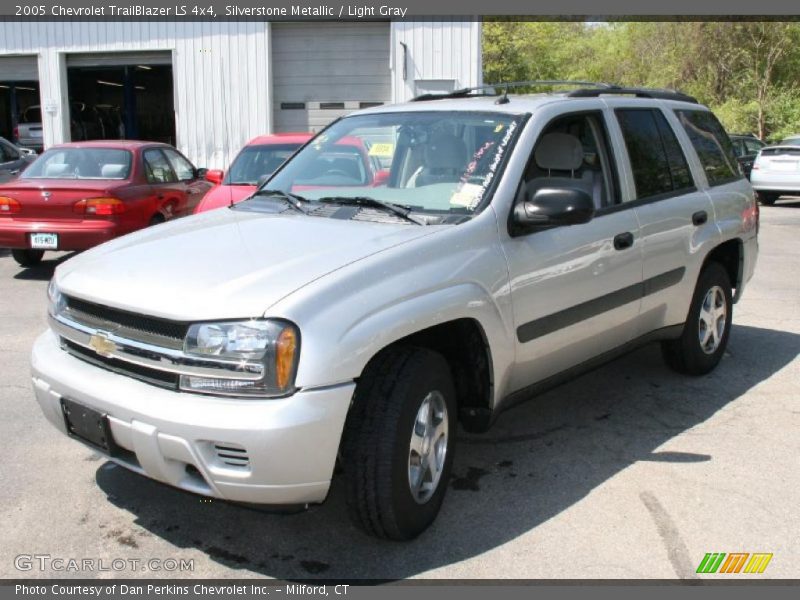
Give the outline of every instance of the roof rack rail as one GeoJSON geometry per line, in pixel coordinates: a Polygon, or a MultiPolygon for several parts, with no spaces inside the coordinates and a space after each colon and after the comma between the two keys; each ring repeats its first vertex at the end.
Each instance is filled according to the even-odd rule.
{"type": "Polygon", "coordinates": [[[673,100],[699,104],[699,101],[694,97],[674,89],[643,88],[629,87],[610,86],[604,88],[578,89],[568,93],[569,97],[581,98],[596,97],[602,95],[612,94],[623,95],[632,95],[636,97],[658,99],[673,100]]]}
{"type": "Polygon", "coordinates": [[[499,89],[503,89],[502,96],[507,102],[507,94],[510,89],[522,87],[549,86],[560,86],[595,87],[605,89],[611,89],[617,87],[611,84],[585,81],[563,80],[531,80],[529,81],[503,82],[459,89],[451,92],[435,93],[426,93],[413,98],[412,102],[435,100],[451,98],[467,97],[475,92],[483,92],[475,95],[488,96],[500,96],[499,89]]]}

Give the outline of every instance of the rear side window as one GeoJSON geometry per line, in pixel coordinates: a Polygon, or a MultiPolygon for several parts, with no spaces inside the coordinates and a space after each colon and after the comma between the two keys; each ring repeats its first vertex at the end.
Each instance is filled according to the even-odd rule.
{"type": "Polygon", "coordinates": [[[693,183],[685,156],[672,130],[660,110],[652,109],[617,109],[615,113],[621,128],[630,160],[633,173],[637,199],[648,198],[670,194],[692,188],[693,183]]]}
{"type": "Polygon", "coordinates": [[[721,124],[711,112],[690,110],[675,110],[677,115],[698,155],[707,177],[710,186],[714,186],[729,182],[742,177],[732,143],[721,124]]]}

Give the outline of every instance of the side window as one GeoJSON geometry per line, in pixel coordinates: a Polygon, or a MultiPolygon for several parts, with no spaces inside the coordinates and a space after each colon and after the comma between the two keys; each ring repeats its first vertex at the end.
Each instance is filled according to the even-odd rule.
{"type": "Polygon", "coordinates": [[[691,188],[693,184],[688,165],[678,141],[661,111],[656,109],[616,109],[615,113],[621,128],[631,164],[636,191],[636,199],[648,198],[691,188]]]}
{"type": "Polygon", "coordinates": [[[711,112],[692,110],[676,110],[675,112],[689,137],[707,176],[710,186],[719,185],[742,177],[731,141],[720,123],[711,112]]]}
{"type": "Polygon", "coordinates": [[[162,151],[167,157],[179,181],[187,181],[195,178],[195,171],[193,165],[178,152],[170,148],[166,148],[162,151]]]}
{"type": "Polygon", "coordinates": [[[147,179],[149,183],[159,184],[162,183],[173,183],[178,180],[170,165],[161,150],[155,149],[150,149],[145,151],[143,156],[144,160],[147,179]]]}
{"type": "Polygon", "coordinates": [[[619,203],[618,189],[613,162],[601,111],[565,115],[549,123],[537,141],[532,156],[527,165],[520,192],[529,200],[542,187],[569,187],[583,190],[593,199],[596,210],[619,203]]]}
{"type": "Polygon", "coordinates": [[[756,154],[760,151],[764,144],[755,140],[746,139],[744,142],[746,150],[746,154],[756,154]]]}

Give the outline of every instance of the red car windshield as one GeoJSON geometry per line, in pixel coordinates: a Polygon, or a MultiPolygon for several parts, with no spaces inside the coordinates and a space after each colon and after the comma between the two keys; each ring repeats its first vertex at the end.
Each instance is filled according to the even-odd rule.
{"type": "Polygon", "coordinates": [[[271,174],[290,156],[300,147],[301,143],[288,143],[286,144],[256,145],[246,146],[237,156],[233,162],[223,183],[225,185],[257,185],[260,179],[271,174]]]}
{"type": "Polygon", "coordinates": [[[103,148],[55,148],[45,152],[23,173],[26,179],[36,178],[47,179],[89,179],[124,180],[129,177],[132,163],[132,153],[127,150],[103,148]]]}

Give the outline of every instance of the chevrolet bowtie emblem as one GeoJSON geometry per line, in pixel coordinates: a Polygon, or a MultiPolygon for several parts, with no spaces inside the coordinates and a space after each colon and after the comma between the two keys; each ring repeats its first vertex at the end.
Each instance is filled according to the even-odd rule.
{"type": "Polygon", "coordinates": [[[89,340],[89,345],[98,355],[106,357],[111,357],[117,348],[116,344],[108,338],[106,334],[99,331],[98,333],[91,336],[89,340]]]}

